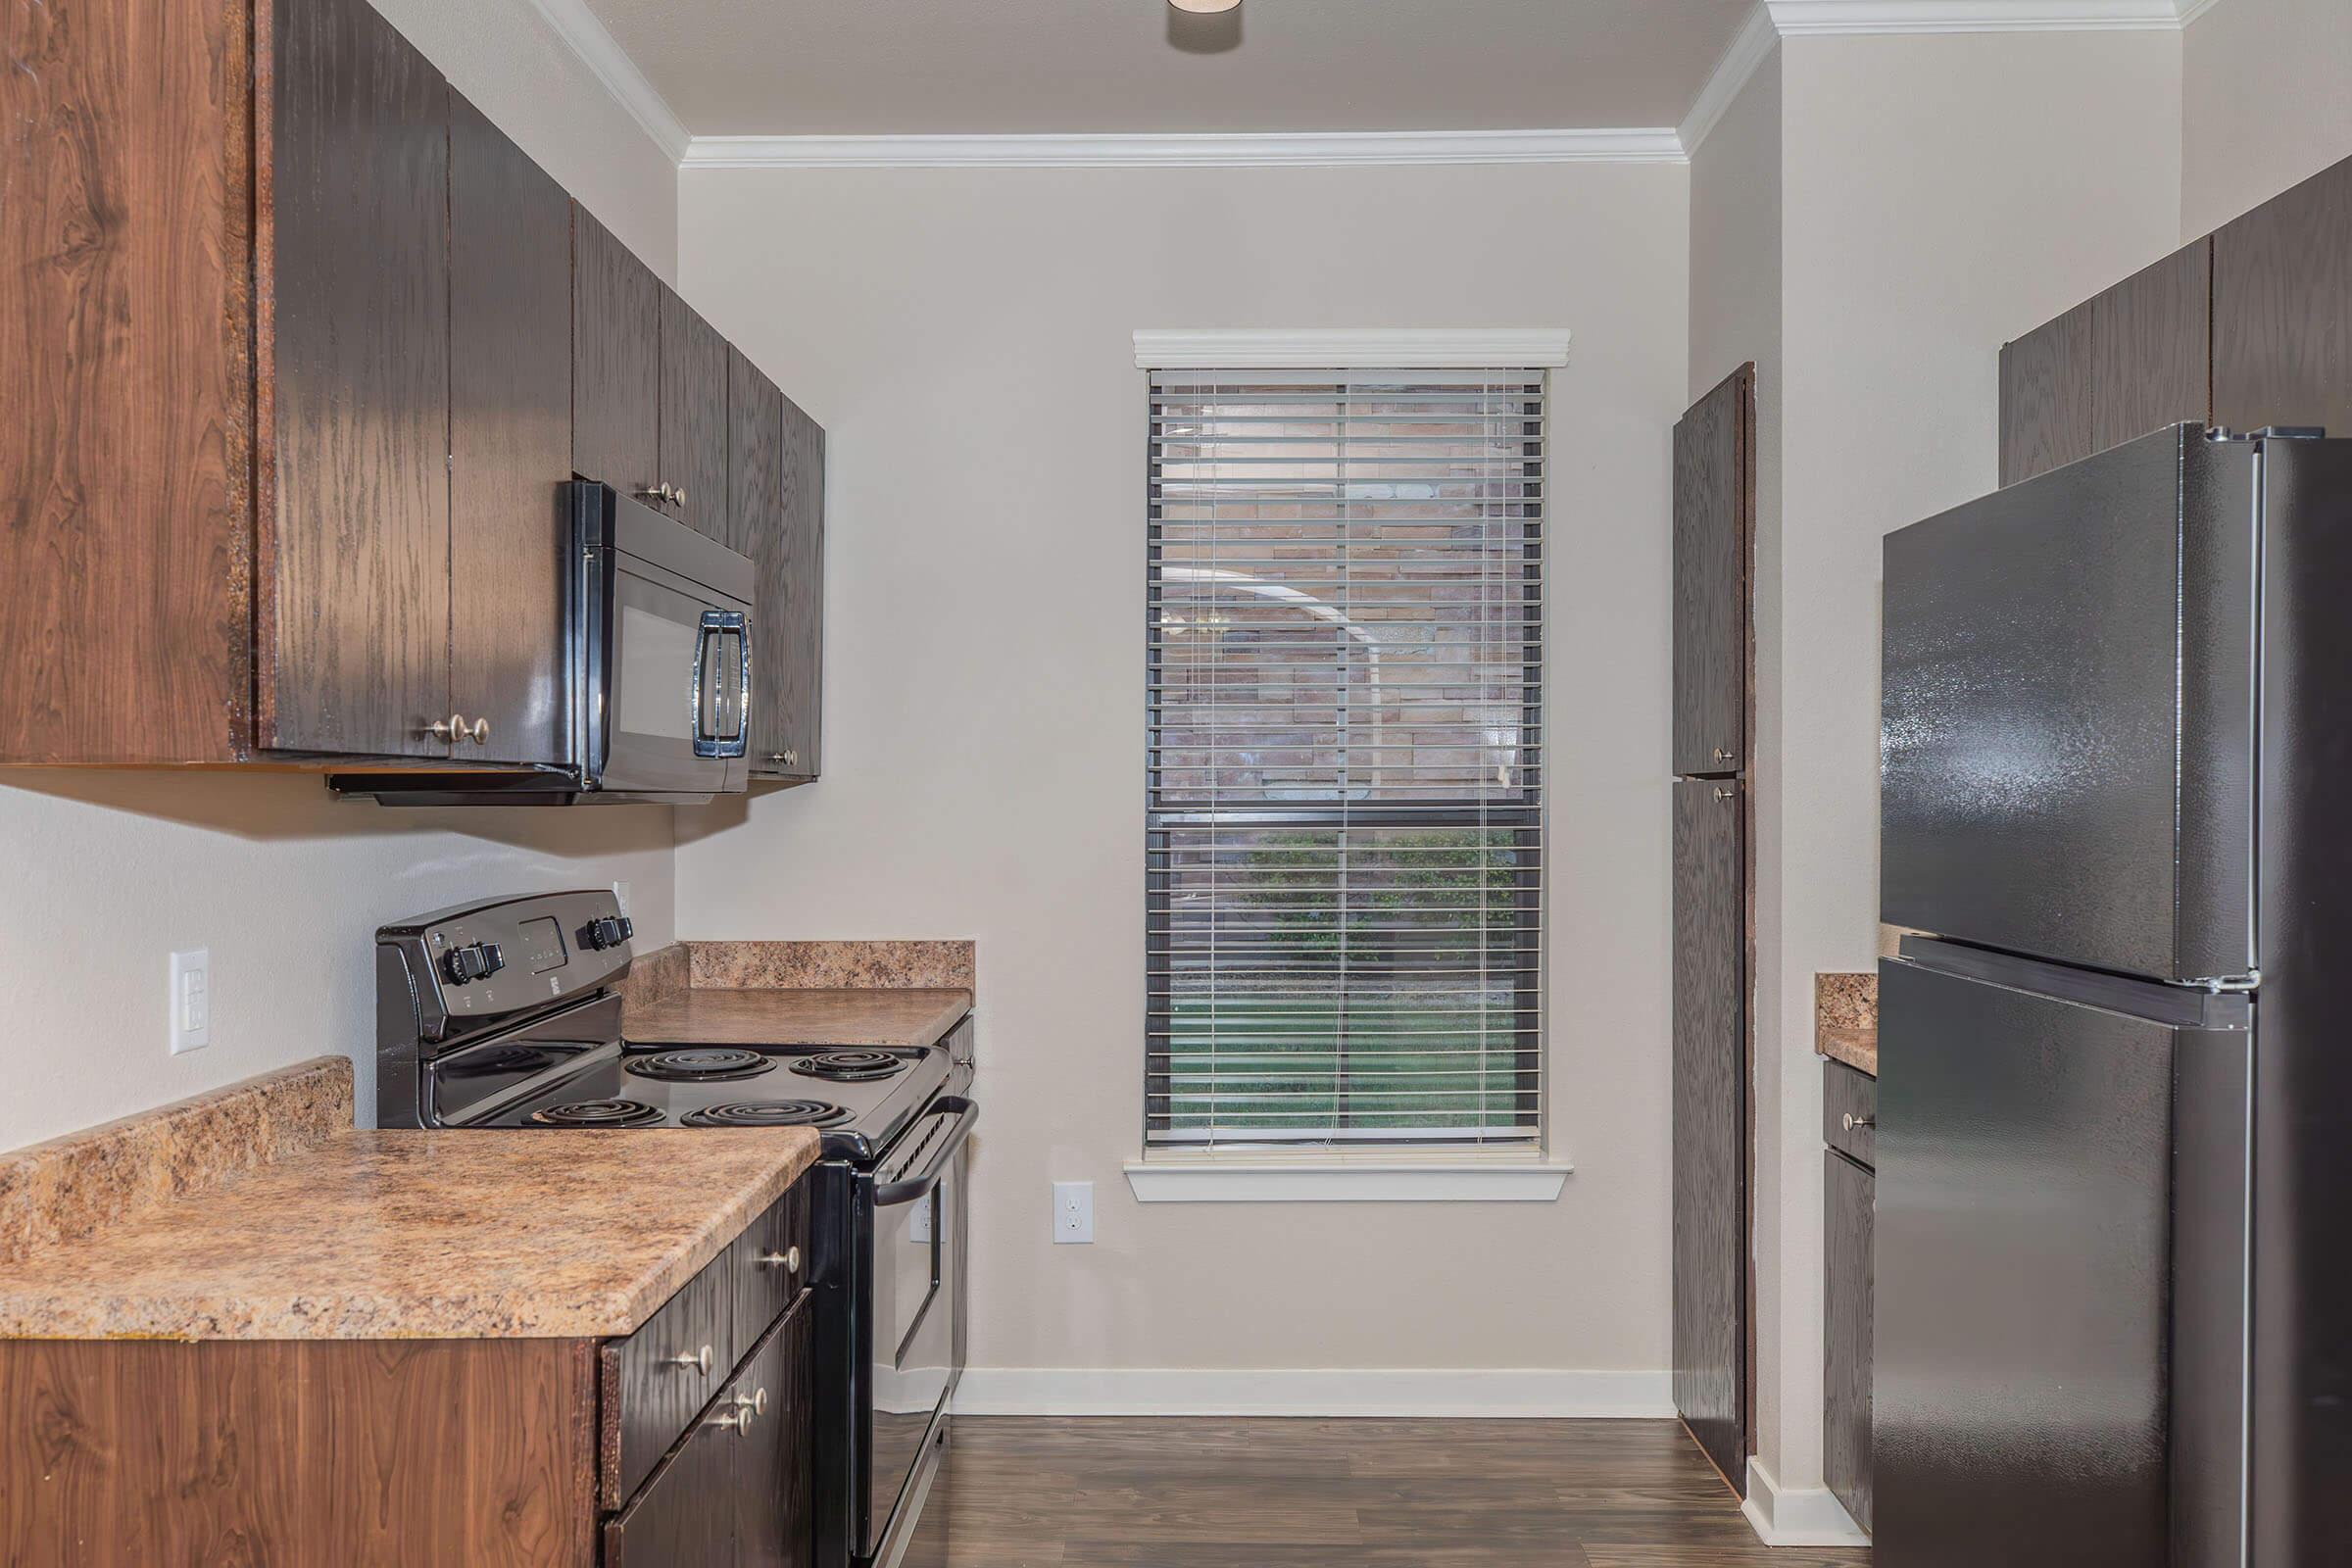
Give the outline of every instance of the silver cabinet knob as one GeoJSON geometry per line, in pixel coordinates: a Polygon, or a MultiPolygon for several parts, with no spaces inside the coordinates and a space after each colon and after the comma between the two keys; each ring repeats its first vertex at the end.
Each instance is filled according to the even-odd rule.
{"type": "Polygon", "coordinates": [[[676,486],[672,491],[671,498],[674,503],[681,506],[685,505],[687,501],[687,492],[685,486],[676,486]]]}
{"type": "Polygon", "coordinates": [[[463,743],[467,737],[467,725],[461,714],[453,713],[448,719],[434,721],[424,726],[424,732],[441,741],[463,743]]]}
{"type": "Polygon", "coordinates": [[[798,1275],[802,1260],[801,1249],[796,1245],[781,1253],[770,1250],[759,1253],[755,1261],[761,1267],[781,1267],[789,1275],[798,1275]]]}
{"type": "Polygon", "coordinates": [[[667,482],[661,482],[652,487],[635,492],[639,499],[664,504],[683,504],[685,500],[684,488],[670,486],[667,482]]]}
{"type": "Polygon", "coordinates": [[[1731,749],[1717,748],[1714,752],[1714,759],[1720,762],[1728,762],[1734,760],[1735,754],[1731,749]]]}
{"type": "Polygon", "coordinates": [[[763,1386],[750,1396],[737,1395],[732,1401],[738,1413],[737,1431],[747,1429],[755,1417],[764,1414],[768,1397],[763,1386]]]}
{"type": "Polygon", "coordinates": [[[1734,799],[1736,795],[1735,791],[1726,787],[1718,787],[1713,790],[1713,798],[1719,802],[1728,802],[1734,799]]]}
{"type": "Polygon", "coordinates": [[[1849,1133],[1859,1130],[1875,1129],[1875,1118],[1868,1116],[1858,1117],[1851,1112],[1845,1112],[1841,1119],[1843,1129],[1849,1133]]]}
{"type": "Polygon", "coordinates": [[[665,1359],[665,1363],[697,1371],[707,1377],[710,1370],[712,1356],[711,1348],[706,1344],[697,1351],[680,1353],[665,1359]]]}
{"type": "Polygon", "coordinates": [[[798,762],[797,751],[787,750],[769,754],[766,760],[772,765],[786,767],[796,766],[798,762]]]}
{"type": "Polygon", "coordinates": [[[468,738],[478,745],[486,745],[491,734],[491,722],[486,718],[477,718],[473,724],[468,738]]]}

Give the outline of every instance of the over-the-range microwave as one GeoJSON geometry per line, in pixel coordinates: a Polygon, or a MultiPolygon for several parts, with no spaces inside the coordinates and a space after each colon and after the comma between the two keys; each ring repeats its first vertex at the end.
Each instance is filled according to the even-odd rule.
{"type": "Polygon", "coordinates": [[[749,707],[754,676],[753,565],[749,559],[604,483],[579,480],[565,485],[569,537],[562,644],[567,756],[560,765],[510,773],[416,771],[329,775],[337,793],[373,797],[385,805],[553,805],[642,802],[696,804],[748,788],[749,707]]]}

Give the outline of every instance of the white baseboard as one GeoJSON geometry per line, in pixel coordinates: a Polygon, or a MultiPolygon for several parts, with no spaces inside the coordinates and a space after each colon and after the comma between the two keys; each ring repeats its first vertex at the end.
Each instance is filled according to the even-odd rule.
{"type": "Polygon", "coordinates": [[[991,1415],[1668,1418],[1674,1417],[1670,1372],[1493,1369],[1125,1369],[970,1368],[963,1375],[954,1405],[958,1414],[991,1415]]]}
{"type": "Polygon", "coordinates": [[[1856,1525],[1833,1493],[1826,1489],[1782,1490],[1764,1465],[1751,1457],[1747,1460],[1747,1495],[1741,1510],[1762,1543],[1770,1546],[1838,1546],[1870,1544],[1870,1537],[1856,1525]]]}

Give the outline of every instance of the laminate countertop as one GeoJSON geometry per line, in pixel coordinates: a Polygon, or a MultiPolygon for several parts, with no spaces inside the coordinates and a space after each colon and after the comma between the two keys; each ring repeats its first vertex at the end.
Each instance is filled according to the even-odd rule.
{"type": "Polygon", "coordinates": [[[819,1138],[808,1128],[741,1130],[720,1138],[689,1130],[351,1130],[159,1204],[86,1237],[44,1243],[0,1268],[0,1338],[210,1340],[600,1338],[630,1334],[815,1162],[819,1138]]]}
{"type": "Polygon", "coordinates": [[[973,993],[965,989],[811,988],[727,989],[698,987],[661,1002],[628,1007],[621,1027],[633,1044],[837,1046],[921,1048],[941,1040],[973,1005],[973,993]]]}

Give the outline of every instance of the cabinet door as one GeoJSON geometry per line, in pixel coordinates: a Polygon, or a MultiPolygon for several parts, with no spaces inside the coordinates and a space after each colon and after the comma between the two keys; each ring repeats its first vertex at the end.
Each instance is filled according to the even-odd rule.
{"type": "Polygon", "coordinates": [[[1673,1254],[1672,1373],[1676,1408],[1722,1475],[1744,1485],[1746,1384],[1745,1168],[1746,1162],[1744,807],[1737,781],[1684,780],[1674,786],[1673,1254]]]}
{"type": "Polygon", "coordinates": [[[1875,1178],[1872,1172],[1835,1151],[1825,1151],[1826,1286],[1824,1473],[1827,1484],[1861,1528],[1871,1529],[1872,1239],[1875,1178]]]}
{"type": "Polygon", "coordinates": [[[729,1401],[721,1399],[706,1411],[626,1508],[605,1524],[603,1568],[730,1568],[735,1560],[735,1466],[744,1437],[729,1401]]]}
{"type": "Polygon", "coordinates": [[[2271,425],[2321,426],[2333,435],[2352,435],[2352,161],[2347,159],[2219,230],[2214,241],[2215,421],[2243,431],[2271,425]]]}
{"type": "Polygon", "coordinates": [[[1748,571],[1753,492],[1754,369],[1741,368],[1690,410],[1676,426],[1674,445],[1674,636],[1673,772],[1686,775],[1734,772],[1745,766],[1748,671],[1748,571]]]}
{"type": "Polygon", "coordinates": [[[2093,451],[2102,451],[2172,424],[2207,420],[2210,415],[2212,356],[2211,241],[2201,239],[2099,295],[2092,302],[2093,451]]]}
{"type": "Polygon", "coordinates": [[[728,414],[729,345],[670,289],[661,290],[661,378],[660,479],[681,495],[663,504],[666,512],[711,539],[726,543],[731,531],[728,514],[728,414]]]}
{"type": "Polygon", "coordinates": [[[573,387],[573,469],[582,477],[602,481],[628,495],[651,490],[660,482],[661,284],[651,271],[584,209],[573,204],[574,275],[572,297],[573,387]]]}
{"type": "Polygon", "coordinates": [[[2002,348],[1999,365],[1999,481],[2004,487],[2090,455],[2094,449],[2092,307],[2087,302],[2002,348]]]}
{"type": "Polygon", "coordinates": [[[810,1568],[814,1555],[812,1452],[811,1297],[804,1292],[798,1303],[750,1359],[730,1395],[738,1408],[755,1412],[737,1447],[735,1481],[735,1562],[742,1568],[810,1568]]]}
{"type": "Polygon", "coordinates": [[[551,763],[561,760],[564,741],[559,655],[566,549],[563,487],[571,476],[571,203],[564,191],[472,105],[452,92],[450,118],[450,691],[453,710],[489,728],[484,739],[453,748],[461,760],[551,763]]]}
{"type": "Polygon", "coordinates": [[[366,0],[281,0],[272,11],[269,90],[257,162],[266,172],[257,237],[270,269],[261,280],[258,404],[267,440],[257,463],[257,740],[266,749],[347,754],[446,756],[425,726],[448,710],[448,97],[442,77],[366,0]]]}
{"type": "Polygon", "coordinates": [[[759,564],[759,595],[767,671],[756,694],[751,748],[756,770],[773,776],[809,780],[820,772],[823,614],[824,431],[796,405],[779,394],[782,414],[780,448],[780,509],[774,540],[752,554],[759,564]]]}

